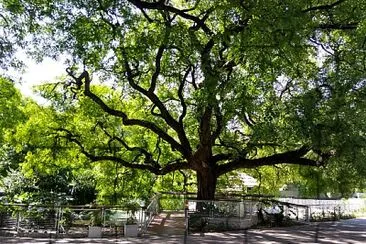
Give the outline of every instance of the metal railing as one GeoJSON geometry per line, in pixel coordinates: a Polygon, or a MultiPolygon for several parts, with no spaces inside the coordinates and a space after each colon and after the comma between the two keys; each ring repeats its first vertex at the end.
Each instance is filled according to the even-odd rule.
{"type": "Polygon", "coordinates": [[[140,208],[132,210],[121,206],[76,205],[65,205],[61,206],[53,205],[38,205],[16,204],[5,204],[0,206],[0,235],[34,236],[39,237],[48,237],[51,235],[61,237],[84,237],[88,236],[88,227],[93,225],[102,227],[102,236],[121,236],[124,234],[123,227],[129,217],[135,219],[140,232],[146,229],[146,221],[151,218],[153,205],[149,205],[147,209],[140,208]]]}
{"type": "Polygon", "coordinates": [[[289,224],[291,225],[295,222],[306,222],[310,220],[309,213],[309,207],[306,205],[292,203],[288,202],[280,201],[276,199],[260,199],[258,205],[258,220],[259,224],[264,225],[277,226],[281,226],[289,224]]]}
{"type": "Polygon", "coordinates": [[[357,213],[365,210],[366,206],[366,199],[353,198],[345,199],[336,199],[338,200],[330,199],[310,199],[288,198],[280,198],[277,200],[284,202],[308,206],[309,210],[308,214],[309,216],[309,220],[315,221],[324,220],[331,220],[338,219],[346,217],[350,217],[357,213]]]}
{"type": "Polygon", "coordinates": [[[324,220],[334,220],[350,216],[355,212],[365,210],[366,206],[366,200],[362,199],[334,200],[298,199],[290,198],[280,198],[276,199],[261,197],[252,197],[233,200],[202,201],[189,199],[186,203],[186,232],[200,232],[220,230],[220,231],[227,230],[246,229],[258,224],[277,226],[292,225],[296,222],[321,221],[324,220]]]}
{"type": "Polygon", "coordinates": [[[149,226],[153,220],[155,216],[159,213],[160,209],[160,203],[159,205],[160,195],[155,195],[151,200],[151,201],[144,211],[143,219],[141,223],[140,235],[141,234],[146,233],[147,230],[149,226]]]}
{"type": "Polygon", "coordinates": [[[188,221],[186,221],[186,231],[197,231],[202,232],[216,230],[232,230],[249,228],[257,223],[257,202],[249,200],[245,201],[231,201],[227,200],[213,201],[189,200],[188,199],[186,208],[188,221]]]}

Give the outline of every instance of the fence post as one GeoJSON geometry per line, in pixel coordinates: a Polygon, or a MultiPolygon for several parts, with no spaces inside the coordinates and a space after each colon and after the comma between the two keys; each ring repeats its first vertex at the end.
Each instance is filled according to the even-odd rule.
{"type": "Polygon", "coordinates": [[[188,217],[188,211],[189,207],[188,205],[188,201],[186,198],[185,203],[185,210],[184,208],[185,216],[185,225],[184,240],[184,244],[186,244],[187,243],[188,231],[189,226],[187,225],[189,224],[188,217]]]}
{"type": "Polygon", "coordinates": [[[310,220],[309,215],[310,210],[309,212],[309,207],[308,205],[305,209],[305,221],[309,222],[308,221],[310,220]]]}
{"type": "Polygon", "coordinates": [[[16,222],[16,226],[17,234],[19,232],[20,222],[20,215],[19,217],[20,214],[18,210],[17,212],[16,222]]]}
{"type": "Polygon", "coordinates": [[[319,235],[319,228],[320,228],[319,224],[320,223],[316,224],[315,237],[315,241],[314,239],[315,243],[318,243],[319,235]]]}
{"type": "Polygon", "coordinates": [[[60,208],[57,208],[56,211],[55,226],[56,236],[58,235],[59,227],[59,220],[60,212],[60,208]]]}
{"type": "Polygon", "coordinates": [[[244,230],[244,242],[245,244],[249,243],[248,240],[248,230],[246,227],[244,230]]]}

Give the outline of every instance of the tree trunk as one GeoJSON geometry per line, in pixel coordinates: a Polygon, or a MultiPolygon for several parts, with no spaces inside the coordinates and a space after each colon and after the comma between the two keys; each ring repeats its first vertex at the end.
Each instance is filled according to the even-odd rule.
{"type": "Polygon", "coordinates": [[[215,197],[215,193],[217,181],[217,175],[214,169],[210,167],[205,167],[198,171],[197,172],[197,189],[198,187],[197,195],[197,199],[200,200],[213,200],[215,197]]]}

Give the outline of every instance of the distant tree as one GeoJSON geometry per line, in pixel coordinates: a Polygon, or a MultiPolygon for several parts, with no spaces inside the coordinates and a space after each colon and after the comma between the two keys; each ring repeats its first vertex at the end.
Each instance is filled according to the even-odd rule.
{"type": "Polygon", "coordinates": [[[25,121],[26,117],[22,111],[22,107],[23,103],[22,98],[20,93],[14,86],[12,81],[3,77],[0,77],[0,175],[5,176],[9,169],[13,169],[17,168],[20,160],[24,155],[17,152],[14,148],[9,145],[8,141],[8,137],[14,133],[17,125],[25,121]]]}
{"type": "Polygon", "coordinates": [[[70,117],[55,128],[58,140],[62,138],[78,146],[81,153],[94,162],[113,161],[124,167],[162,175],[181,170],[193,170],[196,174],[198,199],[214,199],[218,176],[243,168],[253,168],[265,165],[288,164],[319,166],[353,154],[361,155],[357,159],[363,159],[365,142],[365,23],[366,3],[362,0],[316,1],[285,0],[248,1],[232,0],[219,1],[203,0],[191,1],[91,0],[50,1],[2,0],[3,8],[19,16],[17,28],[34,35],[33,51],[39,56],[57,56],[64,52],[70,56],[69,80],[60,89],[68,100],[67,106],[59,102],[57,109],[71,114],[81,108],[88,120],[81,123],[79,114],[75,113],[76,124],[70,117]],[[102,88],[92,81],[92,73],[101,82],[110,88],[102,88]]]}

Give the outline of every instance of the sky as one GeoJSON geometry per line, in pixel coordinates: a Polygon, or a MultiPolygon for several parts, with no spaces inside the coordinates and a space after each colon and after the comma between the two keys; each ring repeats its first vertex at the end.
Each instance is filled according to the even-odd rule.
{"type": "Polygon", "coordinates": [[[57,77],[61,76],[66,74],[66,67],[63,62],[59,60],[57,61],[49,58],[45,58],[42,62],[38,64],[31,60],[23,60],[26,64],[25,71],[24,73],[18,76],[20,79],[16,82],[16,86],[21,92],[24,96],[31,97],[36,97],[32,90],[32,87],[46,82],[51,82],[55,81],[57,77]]]}

